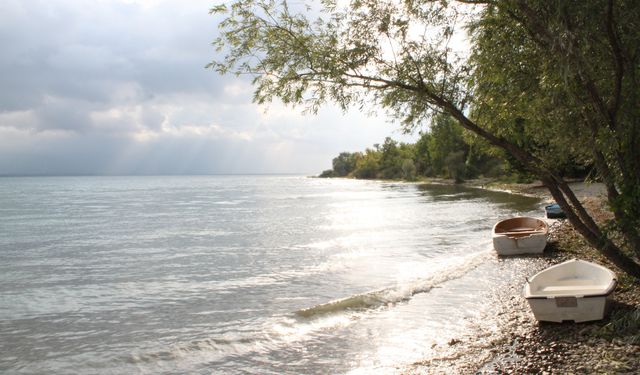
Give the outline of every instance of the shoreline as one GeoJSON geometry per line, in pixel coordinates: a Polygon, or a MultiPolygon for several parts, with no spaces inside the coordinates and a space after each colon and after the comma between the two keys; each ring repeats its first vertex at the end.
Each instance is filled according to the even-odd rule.
{"type": "MultiPolygon", "coordinates": [[[[460,340],[452,339],[442,358],[431,358],[411,365],[400,372],[406,374],[461,373],[490,374],[551,373],[574,374],[609,373],[627,374],[640,373],[640,286],[627,278],[595,250],[589,247],[566,220],[553,220],[559,223],[551,228],[549,242],[542,258],[546,267],[573,258],[579,258],[602,264],[614,270],[622,281],[614,293],[611,311],[604,320],[581,323],[568,322],[560,323],[537,322],[530,311],[528,304],[522,295],[522,283],[512,282],[490,302],[496,306],[495,319],[500,322],[498,332],[481,332],[482,339],[460,340]],[[624,330],[625,335],[608,333],[635,310],[637,319],[630,329],[624,330]]],[[[576,195],[596,218],[602,220],[608,215],[605,208],[604,187],[600,184],[591,184],[575,181],[571,183],[576,195]]],[[[526,184],[501,184],[488,181],[471,181],[461,184],[464,186],[538,197],[544,200],[552,201],[550,194],[540,183],[526,184]]],[[[447,184],[447,180],[434,183],[447,184]]],[[[427,185],[434,182],[424,181],[427,185]]]]}

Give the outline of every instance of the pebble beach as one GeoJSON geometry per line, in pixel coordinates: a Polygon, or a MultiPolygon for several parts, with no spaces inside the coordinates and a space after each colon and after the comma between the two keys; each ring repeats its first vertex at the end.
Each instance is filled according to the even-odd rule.
{"type": "MultiPolygon", "coordinates": [[[[512,280],[497,287],[491,302],[495,307],[495,315],[486,318],[493,323],[479,329],[472,337],[453,338],[438,351],[443,355],[427,359],[399,372],[406,374],[440,374],[444,373],[487,374],[640,374],[640,285],[626,276],[587,244],[565,219],[552,222],[549,241],[543,257],[536,262],[509,262],[508,267],[527,267],[530,274],[569,259],[578,258],[601,264],[615,271],[620,280],[614,295],[610,314],[601,321],[578,323],[571,322],[555,323],[537,322],[522,294],[522,280],[512,280]]],[[[605,220],[609,214],[606,209],[602,186],[598,184],[572,183],[572,189],[597,220],[605,220]]],[[[547,191],[539,184],[482,187],[540,196],[551,201],[547,191]]]]}

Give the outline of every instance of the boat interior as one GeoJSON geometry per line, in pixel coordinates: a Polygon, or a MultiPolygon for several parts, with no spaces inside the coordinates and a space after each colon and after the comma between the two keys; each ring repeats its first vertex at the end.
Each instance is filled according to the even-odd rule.
{"type": "Polygon", "coordinates": [[[614,275],[605,268],[594,265],[586,265],[582,262],[577,261],[569,264],[565,264],[561,267],[552,267],[541,273],[533,277],[529,282],[529,289],[532,296],[556,296],[579,295],[585,296],[605,293],[615,287],[616,280],[614,275]]]}
{"type": "Polygon", "coordinates": [[[500,222],[495,226],[495,234],[506,235],[512,237],[524,237],[533,234],[546,233],[548,229],[546,223],[539,219],[524,217],[519,217],[500,222]]]}

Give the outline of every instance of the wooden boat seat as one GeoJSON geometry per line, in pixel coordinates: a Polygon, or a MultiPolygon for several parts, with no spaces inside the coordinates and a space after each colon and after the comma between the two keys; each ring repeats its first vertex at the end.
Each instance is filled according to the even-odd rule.
{"type": "Polygon", "coordinates": [[[527,231],[517,231],[499,232],[495,234],[504,235],[518,235],[522,236],[526,235],[537,234],[543,233],[543,231],[531,230],[527,231]]]}
{"type": "Polygon", "coordinates": [[[496,234],[500,235],[513,236],[523,236],[542,233],[544,232],[544,229],[540,228],[540,229],[529,227],[513,227],[515,228],[510,228],[504,231],[496,231],[496,234]]]}
{"type": "Polygon", "coordinates": [[[513,227],[515,228],[510,228],[509,231],[514,232],[534,231],[537,229],[530,227],[513,227]]]}

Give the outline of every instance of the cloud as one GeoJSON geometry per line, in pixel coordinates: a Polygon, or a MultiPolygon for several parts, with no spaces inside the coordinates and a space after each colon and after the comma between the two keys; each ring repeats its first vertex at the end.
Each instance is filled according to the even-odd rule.
{"type": "Polygon", "coordinates": [[[316,172],[331,163],[331,158],[341,151],[361,149],[382,140],[393,128],[378,119],[370,119],[356,112],[345,115],[331,107],[316,117],[301,116],[300,111],[274,103],[267,110],[251,103],[252,89],[249,80],[230,76],[220,76],[203,68],[215,55],[210,43],[217,33],[216,18],[208,14],[208,2],[169,0],[100,0],[89,2],[77,0],[38,1],[6,0],[0,3],[0,40],[4,46],[0,58],[0,174],[128,174],[316,172]]]}

